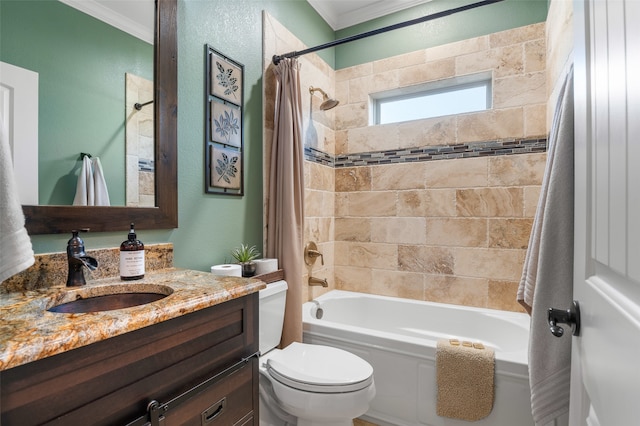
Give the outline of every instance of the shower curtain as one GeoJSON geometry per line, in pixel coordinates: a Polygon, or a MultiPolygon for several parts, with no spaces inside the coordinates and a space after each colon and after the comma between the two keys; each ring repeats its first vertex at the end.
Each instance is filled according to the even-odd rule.
{"type": "Polygon", "coordinates": [[[301,310],[302,296],[304,210],[303,212],[304,199],[302,117],[301,97],[298,60],[294,58],[281,60],[274,70],[276,78],[276,90],[273,139],[271,148],[267,224],[267,256],[278,258],[289,287],[287,292],[284,327],[280,347],[285,347],[295,341],[302,341],[302,314],[301,310]]]}

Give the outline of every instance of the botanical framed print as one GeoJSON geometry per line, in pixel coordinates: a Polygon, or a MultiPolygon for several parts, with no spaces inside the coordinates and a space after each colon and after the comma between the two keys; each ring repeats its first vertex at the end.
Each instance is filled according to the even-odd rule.
{"type": "Polygon", "coordinates": [[[205,193],[244,196],[243,161],[243,104],[244,66],[218,51],[209,45],[205,45],[206,82],[205,103],[205,189],[205,193]]]}
{"type": "Polygon", "coordinates": [[[211,92],[212,95],[237,105],[241,105],[243,97],[243,67],[236,62],[222,55],[218,52],[212,50],[210,57],[211,64],[210,64],[211,92]]]}
{"type": "Polygon", "coordinates": [[[222,103],[216,100],[211,100],[211,136],[213,141],[237,147],[241,147],[242,135],[241,129],[242,117],[241,109],[233,105],[222,103]]]}
{"type": "Polygon", "coordinates": [[[220,148],[211,145],[210,184],[213,187],[237,190],[241,188],[242,163],[240,160],[241,152],[237,150],[220,148]]]}

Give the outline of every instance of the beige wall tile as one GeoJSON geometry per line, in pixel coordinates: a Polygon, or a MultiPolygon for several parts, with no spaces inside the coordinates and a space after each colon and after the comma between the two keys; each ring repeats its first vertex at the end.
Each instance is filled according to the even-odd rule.
{"type": "Polygon", "coordinates": [[[363,64],[341,69],[336,71],[336,82],[340,82],[372,74],[373,67],[373,63],[366,63],[363,64]]]}
{"type": "Polygon", "coordinates": [[[331,217],[327,217],[323,218],[305,218],[305,241],[326,242],[332,242],[334,238],[334,219],[331,217]]]}
{"type": "Polygon", "coordinates": [[[524,212],[523,197],[523,192],[522,188],[512,187],[494,188],[462,189],[456,191],[456,204],[458,216],[477,217],[522,217],[524,212]]]}
{"type": "Polygon", "coordinates": [[[367,76],[356,78],[349,80],[349,97],[346,101],[350,104],[357,103],[364,103],[368,102],[369,96],[370,91],[373,86],[372,82],[373,76],[368,74],[367,76]]]}
{"type": "Polygon", "coordinates": [[[349,247],[349,266],[362,267],[368,267],[374,269],[379,269],[394,270],[398,269],[398,247],[394,244],[358,243],[352,243],[349,247]]]}
{"type": "MultiPolygon", "coordinates": [[[[555,86],[560,86],[562,80],[561,76],[568,65],[572,62],[574,42],[573,32],[573,3],[566,1],[552,1],[549,5],[549,9],[546,24],[546,49],[547,91],[549,98],[550,105],[555,105],[557,96],[553,94],[555,86]]],[[[550,107],[550,113],[552,113],[554,107],[550,107]]]]}
{"type": "Polygon", "coordinates": [[[395,216],[398,204],[396,192],[384,191],[378,191],[374,192],[357,192],[349,193],[348,201],[349,205],[348,211],[349,216],[374,217],[395,216]]]}
{"type": "Polygon", "coordinates": [[[455,60],[452,58],[433,61],[423,64],[403,68],[399,70],[398,78],[403,86],[408,86],[421,83],[453,77],[455,76],[455,60]]]}
{"type": "Polygon", "coordinates": [[[468,306],[485,307],[487,303],[488,286],[487,279],[480,278],[458,277],[439,275],[425,275],[425,300],[443,303],[448,303],[468,306]]]}
{"type": "Polygon", "coordinates": [[[525,74],[494,79],[493,92],[493,108],[499,109],[519,107],[524,105],[541,104],[546,103],[546,74],[542,71],[540,72],[534,72],[525,74]]]}
{"type": "Polygon", "coordinates": [[[488,308],[519,312],[523,313],[526,312],[522,306],[516,301],[518,282],[514,281],[505,281],[489,280],[488,287],[488,308]]]}
{"type": "Polygon", "coordinates": [[[426,163],[426,175],[425,182],[427,188],[447,188],[470,187],[483,187],[488,185],[488,158],[471,158],[473,159],[455,160],[443,160],[428,162],[426,163]]]}
{"type": "Polygon", "coordinates": [[[425,246],[419,245],[398,245],[398,257],[397,261],[398,269],[402,271],[415,272],[424,272],[425,268],[425,246]]]}
{"type": "Polygon", "coordinates": [[[459,143],[465,143],[483,141],[492,141],[497,139],[520,138],[524,135],[524,118],[522,108],[511,108],[499,110],[491,110],[475,113],[463,114],[456,116],[457,122],[457,139],[459,143]]]}
{"type": "Polygon", "coordinates": [[[341,104],[334,108],[336,117],[335,128],[337,130],[341,130],[367,126],[368,124],[368,109],[366,101],[355,104],[341,104]]]}
{"type": "Polygon", "coordinates": [[[436,189],[432,190],[417,190],[399,191],[397,199],[397,212],[398,216],[407,216],[414,217],[418,216],[425,217],[431,217],[456,216],[456,191],[452,189],[436,189]]]}
{"type": "Polygon", "coordinates": [[[546,44],[544,39],[539,39],[524,43],[524,47],[525,63],[524,72],[546,71],[546,44]]]}
{"type": "Polygon", "coordinates": [[[416,51],[379,60],[373,62],[373,74],[382,73],[388,71],[392,71],[409,66],[423,64],[426,60],[426,54],[425,50],[416,51]]]}
{"type": "Polygon", "coordinates": [[[371,167],[351,167],[349,168],[339,168],[335,169],[335,192],[361,191],[367,191],[371,190],[371,167]]]}
{"type": "Polygon", "coordinates": [[[492,71],[495,78],[522,74],[524,67],[524,51],[522,45],[516,44],[492,49],[487,51],[482,51],[455,57],[456,75],[464,75],[477,73],[481,71],[492,71]]]}
{"type": "Polygon", "coordinates": [[[482,36],[460,41],[430,48],[426,50],[426,56],[428,61],[431,61],[448,58],[452,58],[480,51],[484,51],[489,49],[489,36],[482,36]]]}
{"type": "Polygon", "coordinates": [[[367,95],[365,99],[367,102],[369,99],[369,94],[373,94],[394,89],[402,85],[403,82],[400,79],[400,71],[401,70],[397,69],[384,72],[380,72],[373,75],[373,78],[369,80],[369,84],[367,95]]]}
{"type": "Polygon", "coordinates": [[[430,245],[464,247],[487,247],[487,220],[474,218],[470,219],[462,218],[428,218],[427,221],[426,243],[430,245]]]}
{"type": "Polygon", "coordinates": [[[455,116],[440,117],[420,120],[413,120],[397,124],[398,130],[398,147],[403,148],[424,147],[429,146],[448,145],[455,144],[457,140],[457,129],[455,116]]]}
{"type": "Polygon", "coordinates": [[[334,200],[335,200],[335,217],[344,217],[349,216],[348,212],[349,206],[348,201],[349,197],[349,193],[343,192],[336,192],[334,200]]]}
{"type": "Polygon", "coordinates": [[[520,155],[492,157],[489,161],[489,186],[517,186],[540,185],[544,173],[546,158],[546,153],[533,153],[520,155]]]}
{"type": "Polygon", "coordinates": [[[489,247],[496,248],[526,249],[528,245],[533,219],[489,219],[489,247]]]}
{"type": "Polygon", "coordinates": [[[417,273],[398,271],[380,270],[374,269],[372,272],[372,286],[375,294],[388,296],[422,300],[424,292],[424,281],[423,274],[417,273]]]}
{"type": "Polygon", "coordinates": [[[427,274],[448,275],[453,275],[455,260],[455,256],[452,249],[445,247],[426,246],[423,251],[424,257],[424,270],[427,274]]]}
{"type": "Polygon", "coordinates": [[[334,241],[334,269],[338,266],[349,266],[349,251],[352,244],[359,244],[354,242],[342,241],[334,241]]]}
{"type": "Polygon", "coordinates": [[[528,186],[523,188],[524,192],[524,216],[532,218],[535,216],[540,195],[541,187],[539,186],[528,186]]]}
{"type": "Polygon", "coordinates": [[[454,255],[451,249],[445,247],[406,245],[398,245],[398,269],[402,271],[423,273],[445,275],[452,275],[454,266],[454,255]]]}
{"type": "Polygon", "coordinates": [[[418,162],[416,163],[390,164],[371,167],[371,185],[373,190],[383,190],[422,189],[425,187],[425,175],[427,164],[426,162],[418,162]]]}
{"type": "Polygon", "coordinates": [[[518,43],[522,43],[534,39],[539,39],[544,38],[545,30],[545,23],[543,22],[495,33],[489,35],[489,42],[491,47],[504,46],[518,43]]]}
{"type": "Polygon", "coordinates": [[[362,268],[343,266],[335,266],[335,283],[336,289],[361,292],[366,293],[373,293],[371,286],[372,280],[372,270],[369,268],[362,268]]]}
{"type": "Polygon", "coordinates": [[[307,189],[304,192],[305,199],[304,197],[305,218],[306,217],[322,216],[322,192],[307,189]]]}
{"type": "Polygon", "coordinates": [[[334,191],[335,187],[335,174],[333,168],[315,163],[307,162],[309,167],[309,172],[308,181],[305,181],[305,184],[308,188],[326,191],[334,191]]]}
{"type": "Polygon", "coordinates": [[[364,242],[371,241],[371,220],[362,218],[335,218],[334,227],[335,225],[335,241],[357,241],[364,242]]]}
{"type": "Polygon", "coordinates": [[[405,244],[424,244],[426,235],[425,228],[426,218],[408,218],[374,218],[370,219],[371,229],[371,241],[375,242],[405,244]]]}
{"type": "Polygon", "coordinates": [[[335,138],[334,147],[336,155],[348,153],[348,134],[349,130],[337,130],[334,132],[335,138]]]}
{"type": "Polygon", "coordinates": [[[347,149],[348,153],[356,153],[394,149],[398,147],[399,143],[398,124],[390,124],[388,125],[382,125],[354,128],[347,131],[347,149]]]}
{"type": "Polygon", "coordinates": [[[526,106],[523,108],[524,114],[524,137],[536,137],[545,136],[548,134],[546,118],[546,111],[547,109],[545,104],[526,106]]]}
{"type": "Polygon", "coordinates": [[[522,272],[525,250],[503,249],[465,248],[455,248],[455,260],[454,275],[502,280],[519,280],[522,272]]]}

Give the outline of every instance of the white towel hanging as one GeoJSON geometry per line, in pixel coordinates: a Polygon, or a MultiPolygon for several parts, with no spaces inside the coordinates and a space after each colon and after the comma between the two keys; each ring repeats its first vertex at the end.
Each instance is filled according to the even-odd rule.
{"type": "Polygon", "coordinates": [[[107,187],[101,163],[98,157],[91,158],[87,154],[83,158],[82,168],[78,178],[76,192],[73,203],[73,205],[84,206],[110,206],[110,201],[107,187]]]}
{"type": "Polygon", "coordinates": [[[78,178],[76,192],[73,203],[73,205],[84,206],[89,206],[93,205],[94,197],[94,182],[91,158],[86,154],[83,158],[82,168],[78,178]]]}
{"type": "Polygon", "coordinates": [[[93,172],[94,192],[94,206],[110,206],[110,202],[107,185],[104,176],[104,174],[100,160],[97,156],[92,159],[93,172]]]}

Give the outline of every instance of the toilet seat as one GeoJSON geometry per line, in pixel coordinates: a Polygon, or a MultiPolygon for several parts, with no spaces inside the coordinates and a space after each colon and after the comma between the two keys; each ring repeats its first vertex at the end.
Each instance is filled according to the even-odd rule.
{"type": "Polygon", "coordinates": [[[267,359],[266,367],[270,375],[276,380],[285,385],[298,390],[319,393],[339,393],[354,392],[368,387],[373,382],[373,369],[368,362],[344,350],[327,346],[306,344],[295,342],[267,359]]]}

